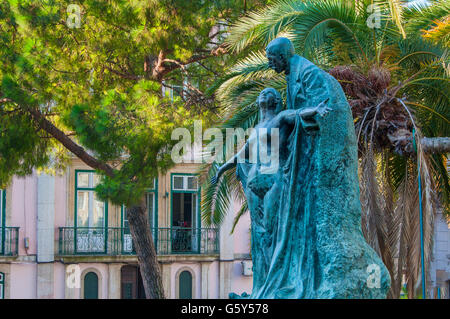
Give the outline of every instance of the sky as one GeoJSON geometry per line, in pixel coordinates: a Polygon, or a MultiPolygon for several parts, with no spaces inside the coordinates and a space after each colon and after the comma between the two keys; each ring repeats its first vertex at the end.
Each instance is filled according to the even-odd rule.
{"type": "Polygon", "coordinates": [[[414,1],[410,1],[407,5],[418,4],[425,4],[429,2],[426,0],[412,0],[414,1]]]}

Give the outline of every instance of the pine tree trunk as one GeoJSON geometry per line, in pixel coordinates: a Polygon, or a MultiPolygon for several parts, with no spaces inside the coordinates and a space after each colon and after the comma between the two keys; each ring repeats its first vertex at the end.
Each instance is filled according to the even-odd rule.
{"type": "Polygon", "coordinates": [[[162,282],[160,266],[158,262],[155,248],[145,207],[141,205],[127,208],[127,215],[134,246],[136,251],[144,288],[147,299],[164,299],[165,297],[162,282]]]}
{"type": "MultiPolygon", "coordinates": [[[[165,297],[162,283],[160,266],[158,264],[156,252],[151,234],[145,205],[140,205],[127,208],[127,213],[129,224],[134,246],[136,251],[145,293],[148,299],[164,299],[165,297]]],[[[32,116],[41,129],[47,132],[86,164],[95,169],[103,171],[108,177],[114,177],[114,169],[109,165],[97,159],[88,153],[84,148],[77,144],[51,122],[37,109],[30,108],[29,111],[32,116]]]]}

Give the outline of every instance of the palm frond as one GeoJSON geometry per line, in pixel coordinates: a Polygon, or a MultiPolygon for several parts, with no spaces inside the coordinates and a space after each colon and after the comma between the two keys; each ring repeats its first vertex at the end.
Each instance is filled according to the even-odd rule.
{"type": "Polygon", "coordinates": [[[218,98],[219,102],[223,102],[222,99],[226,96],[229,91],[237,85],[250,81],[250,82],[261,81],[264,79],[271,79],[277,77],[276,73],[268,67],[268,63],[264,53],[262,52],[254,52],[249,55],[249,57],[237,62],[235,66],[230,70],[229,74],[225,77],[226,79],[216,91],[218,98]]]}
{"type": "Polygon", "coordinates": [[[281,33],[286,32],[292,22],[297,18],[304,15],[303,11],[306,5],[303,1],[295,0],[280,0],[268,7],[249,14],[248,16],[243,18],[231,27],[226,43],[235,52],[240,52],[251,46],[265,46],[273,39],[279,36],[281,33]]]}
{"type": "Polygon", "coordinates": [[[363,232],[367,241],[375,250],[381,256],[381,250],[385,243],[379,241],[380,238],[383,238],[382,233],[384,231],[380,219],[382,215],[381,209],[379,183],[377,180],[376,164],[372,147],[366,144],[366,146],[360,161],[361,173],[360,183],[362,210],[362,220],[363,232]]]}
{"type": "Polygon", "coordinates": [[[230,205],[230,189],[229,185],[227,181],[228,177],[227,173],[223,175],[221,179],[214,186],[210,182],[211,178],[214,176],[217,170],[217,165],[212,165],[208,173],[208,177],[203,185],[202,201],[201,199],[202,221],[207,225],[220,225],[227,212],[230,205]]]}
{"type": "Polygon", "coordinates": [[[435,25],[431,27],[431,28],[427,30],[423,30],[423,37],[433,42],[433,43],[440,44],[446,47],[450,47],[450,14],[440,19],[435,20],[435,25]]]}
{"type": "Polygon", "coordinates": [[[385,177],[378,172],[377,167],[383,161],[381,156],[376,157],[370,144],[366,144],[360,161],[361,175],[360,181],[362,212],[362,229],[366,239],[371,246],[380,256],[390,273],[391,277],[394,277],[393,268],[394,270],[393,248],[397,243],[390,238],[395,237],[396,229],[391,227],[394,225],[393,216],[393,196],[391,187],[385,177]]]}
{"type": "Polygon", "coordinates": [[[398,28],[403,38],[406,38],[406,33],[403,26],[402,22],[403,22],[402,14],[403,10],[403,1],[399,0],[389,0],[388,3],[389,6],[392,19],[394,21],[398,28]]]}
{"type": "Polygon", "coordinates": [[[450,0],[440,0],[438,1],[432,1],[432,5],[428,6],[425,4],[419,2],[413,5],[403,9],[403,19],[408,22],[405,25],[405,30],[407,34],[417,34],[423,31],[429,30],[434,27],[437,20],[441,20],[448,16],[450,11],[450,0]]]}
{"type": "MultiPolygon", "coordinates": [[[[434,220],[437,209],[438,200],[435,191],[436,187],[434,184],[433,176],[436,175],[430,162],[429,156],[423,151],[420,143],[418,143],[417,150],[417,157],[420,174],[422,189],[422,194],[418,195],[422,197],[423,225],[423,235],[425,268],[426,272],[427,280],[430,274],[429,267],[432,255],[434,227],[434,220]]],[[[422,136],[420,131],[416,133],[420,139],[422,136]]]]}
{"type": "MultiPolygon", "coordinates": [[[[393,217],[391,221],[389,232],[389,239],[395,259],[395,265],[391,274],[392,280],[392,296],[398,299],[404,274],[408,290],[408,296],[413,299],[416,294],[418,286],[421,282],[420,224],[419,197],[417,165],[412,158],[405,160],[397,160],[395,155],[388,160],[388,167],[382,170],[389,174],[388,178],[396,183],[398,187],[393,187],[397,196],[393,217]],[[397,172],[403,170],[403,175],[397,172]]],[[[429,157],[423,153],[419,145],[418,152],[418,157],[421,163],[421,182],[423,186],[422,193],[424,247],[425,257],[425,268],[428,277],[429,274],[429,264],[431,256],[433,241],[433,229],[436,206],[438,202],[434,190],[432,169],[429,157]]]]}
{"type": "Polygon", "coordinates": [[[235,229],[235,228],[240,220],[241,217],[245,215],[248,211],[248,205],[246,201],[242,204],[242,206],[241,207],[237,213],[234,219],[232,228],[231,233],[233,233],[235,229]]]}

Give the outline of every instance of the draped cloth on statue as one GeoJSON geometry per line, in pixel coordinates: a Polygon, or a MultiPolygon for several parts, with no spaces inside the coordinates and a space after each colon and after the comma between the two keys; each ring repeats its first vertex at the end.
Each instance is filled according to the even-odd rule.
{"type": "Polygon", "coordinates": [[[266,234],[265,228],[263,223],[264,209],[263,201],[248,185],[247,181],[255,177],[257,172],[257,164],[249,163],[247,159],[245,163],[238,163],[236,168],[237,178],[241,181],[247,201],[248,208],[250,212],[251,224],[251,248],[253,260],[254,260],[257,255],[258,262],[253,261],[253,280],[253,289],[259,289],[263,284],[267,274],[268,266],[270,261],[265,249],[265,242],[263,238],[266,234]]]}
{"type": "Polygon", "coordinates": [[[237,165],[237,174],[243,185],[251,214],[252,227],[253,289],[250,298],[385,298],[390,284],[390,278],[387,270],[375,251],[368,245],[362,235],[357,158],[357,146],[351,110],[339,84],[333,77],[302,57],[294,56],[290,62],[290,73],[287,77],[288,83],[287,109],[299,109],[315,106],[329,98],[328,107],[332,109],[325,117],[315,116],[320,129],[307,133],[298,114],[291,134],[286,141],[280,141],[280,168],[274,176],[275,182],[263,198],[256,196],[246,181],[259,172],[247,163],[237,165]]]}
{"type": "MultiPolygon", "coordinates": [[[[278,190],[280,185],[273,180],[278,175],[270,174],[261,174],[261,165],[258,158],[258,163],[251,163],[247,160],[243,163],[237,163],[236,171],[237,177],[240,180],[243,187],[251,217],[251,248],[253,261],[253,290],[258,290],[264,284],[273,253],[272,244],[273,246],[271,227],[267,226],[273,223],[267,220],[275,216],[275,214],[268,213],[269,206],[265,199],[264,193],[269,189],[269,193],[278,190]],[[255,258],[259,259],[255,262],[255,258]]],[[[233,294],[235,299],[240,297],[233,294]]],[[[274,206],[270,207],[274,210],[274,206]]],[[[277,205],[278,203],[272,204],[277,205]]]]}

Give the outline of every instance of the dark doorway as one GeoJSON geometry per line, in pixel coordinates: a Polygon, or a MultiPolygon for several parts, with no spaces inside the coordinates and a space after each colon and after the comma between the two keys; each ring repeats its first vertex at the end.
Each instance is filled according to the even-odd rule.
{"type": "Polygon", "coordinates": [[[98,278],[97,274],[93,272],[90,272],[85,275],[84,280],[84,299],[98,299],[98,278]]]}
{"type": "Polygon", "coordinates": [[[192,299],[192,276],[190,272],[188,271],[182,271],[179,276],[179,299],[192,299]]]}
{"type": "Polygon", "coordinates": [[[173,201],[172,205],[173,209],[172,218],[172,226],[179,227],[192,227],[192,222],[194,213],[193,198],[195,194],[187,193],[173,193],[173,201]]]}
{"type": "Polygon", "coordinates": [[[138,266],[128,265],[121,268],[121,299],[145,299],[145,293],[141,276],[140,271],[138,266]]]}
{"type": "Polygon", "coordinates": [[[198,234],[199,230],[197,228],[198,206],[198,193],[192,193],[184,192],[182,193],[172,193],[172,229],[171,233],[172,251],[179,253],[190,253],[198,251],[198,234]]]}

